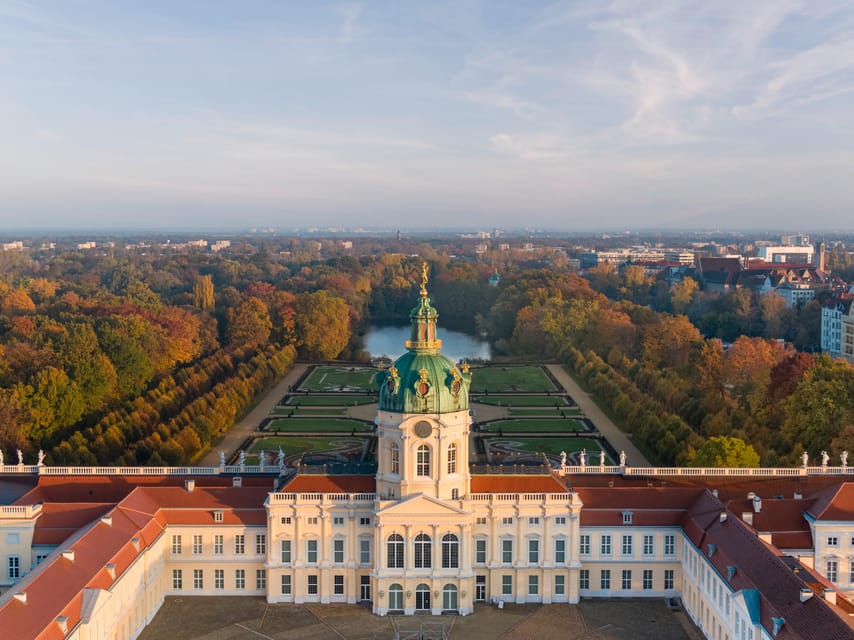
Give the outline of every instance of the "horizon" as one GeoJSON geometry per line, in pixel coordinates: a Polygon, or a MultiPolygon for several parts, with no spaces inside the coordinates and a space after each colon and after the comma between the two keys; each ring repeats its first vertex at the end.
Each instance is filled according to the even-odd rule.
{"type": "Polygon", "coordinates": [[[325,2],[307,5],[169,3],[158,1],[135,7],[96,0],[83,5],[0,0],[0,35],[4,42],[0,112],[0,190],[5,194],[0,219],[4,233],[50,231],[231,232],[252,227],[330,227],[447,230],[530,227],[544,232],[707,229],[851,231],[854,155],[854,7],[847,3],[762,0],[744,6],[662,1],[644,7],[620,2],[451,3],[325,2]]]}

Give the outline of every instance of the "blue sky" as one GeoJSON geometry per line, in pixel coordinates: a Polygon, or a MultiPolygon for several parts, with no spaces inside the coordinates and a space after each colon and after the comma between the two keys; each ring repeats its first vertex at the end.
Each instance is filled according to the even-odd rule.
{"type": "Polygon", "coordinates": [[[277,226],[532,227],[564,229],[633,228],[654,226],[815,229],[854,228],[854,5],[849,1],[740,0],[588,2],[295,2],[0,0],[0,228],[277,226]]]}

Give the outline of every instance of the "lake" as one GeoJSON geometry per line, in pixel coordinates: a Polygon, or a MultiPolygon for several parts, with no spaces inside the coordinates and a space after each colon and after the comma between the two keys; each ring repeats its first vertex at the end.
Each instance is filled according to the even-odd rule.
{"type": "MultiPolygon", "coordinates": [[[[410,338],[411,324],[391,326],[370,326],[364,337],[365,350],[369,352],[372,358],[385,355],[395,359],[405,352],[404,342],[410,338]]],[[[465,333],[437,327],[437,337],[442,340],[442,354],[456,362],[462,359],[491,359],[490,345],[486,341],[465,333]]]]}

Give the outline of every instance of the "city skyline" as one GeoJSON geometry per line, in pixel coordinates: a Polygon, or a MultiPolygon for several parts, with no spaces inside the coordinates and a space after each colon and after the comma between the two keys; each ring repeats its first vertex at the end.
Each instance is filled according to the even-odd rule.
{"type": "Polygon", "coordinates": [[[525,227],[551,229],[633,228],[828,229],[848,228],[854,185],[848,177],[854,156],[854,9],[847,3],[754,2],[749,5],[661,2],[639,8],[631,3],[444,3],[182,4],[30,3],[0,0],[0,132],[0,190],[4,194],[0,225],[8,229],[224,228],[333,226],[398,228],[525,227]]]}

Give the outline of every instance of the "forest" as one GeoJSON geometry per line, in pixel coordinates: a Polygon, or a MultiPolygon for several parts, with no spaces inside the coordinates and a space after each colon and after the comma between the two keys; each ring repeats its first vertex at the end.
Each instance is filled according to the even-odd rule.
{"type": "Polygon", "coordinates": [[[793,464],[805,449],[814,457],[823,449],[835,454],[854,446],[854,367],[805,351],[814,341],[815,309],[782,310],[776,300],[709,297],[688,284],[672,286],[627,269],[620,274],[592,272],[589,282],[541,253],[457,258],[467,248],[451,242],[382,243],[398,252],[383,252],[378,241],[366,241],[357,252],[329,251],[319,256],[317,243],[283,240],[238,243],[229,254],[161,249],[108,251],[3,252],[0,256],[0,444],[7,457],[19,448],[30,461],[41,448],[51,464],[190,464],[296,360],[363,359],[359,337],[368,322],[405,321],[416,297],[421,261],[431,265],[430,291],[444,326],[486,335],[503,358],[560,361],[592,391],[657,464],[793,464]],[[487,286],[488,277],[498,268],[502,275],[499,287],[487,286]]]}

